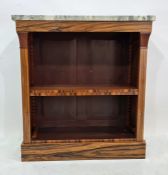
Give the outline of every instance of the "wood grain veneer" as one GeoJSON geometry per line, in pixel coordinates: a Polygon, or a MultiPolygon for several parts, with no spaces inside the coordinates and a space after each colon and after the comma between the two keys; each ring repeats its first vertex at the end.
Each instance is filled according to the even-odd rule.
{"type": "Polygon", "coordinates": [[[57,87],[32,87],[30,91],[30,95],[33,96],[81,96],[106,95],[138,95],[138,89],[134,88],[125,87],[92,87],[94,86],[88,87],[59,87],[55,86],[57,87]]]}
{"type": "Polygon", "coordinates": [[[24,21],[23,20],[21,21],[16,21],[16,30],[19,32],[147,32],[151,32],[151,26],[152,22],[91,22],[93,21],[88,22],[82,21],[83,22],[77,21],[31,21],[33,20],[29,21],[28,20],[24,21]]]}
{"type": "Polygon", "coordinates": [[[145,96],[146,67],[147,61],[147,47],[149,38],[152,28],[152,21],[67,21],[45,20],[16,20],[16,30],[18,34],[20,45],[22,88],[23,118],[23,142],[21,147],[22,161],[60,160],[97,159],[143,158],[145,158],[145,152],[146,146],[143,135],[145,96]]]}
{"type": "Polygon", "coordinates": [[[82,143],[84,142],[78,143],[58,143],[54,144],[46,143],[39,143],[28,145],[30,144],[22,144],[22,161],[36,161],[57,160],[76,160],[95,159],[124,159],[137,158],[141,159],[145,157],[145,142],[124,142],[120,143],[106,142],[90,142],[82,143]]]}
{"type": "Polygon", "coordinates": [[[20,58],[21,64],[22,86],[22,99],[23,117],[23,131],[24,129],[23,138],[23,142],[26,143],[30,143],[31,139],[31,124],[30,119],[30,103],[29,88],[29,60],[28,43],[28,33],[18,33],[20,44],[20,54],[21,60],[20,58]]]}

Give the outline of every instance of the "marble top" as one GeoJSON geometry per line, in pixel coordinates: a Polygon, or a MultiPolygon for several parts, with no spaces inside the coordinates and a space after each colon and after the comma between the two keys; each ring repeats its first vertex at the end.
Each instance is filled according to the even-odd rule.
{"type": "Polygon", "coordinates": [[[156,17],[151,15],[143,16],[61,16],[53,15],[55,16],[41,15],[12,15],[12,19],[16,21],[17,20],[50,20],[67,21],[154,21],[156,17]]]}

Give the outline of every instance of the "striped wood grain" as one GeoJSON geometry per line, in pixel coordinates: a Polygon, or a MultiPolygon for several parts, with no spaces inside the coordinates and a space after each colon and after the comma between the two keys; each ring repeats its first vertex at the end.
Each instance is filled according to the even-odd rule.
{"type": "Polygon", "coordinates": [[[47,144],[43,143],[35,144],[22,144],[22,161],[37,161],[58,160],[76,160],[95,159],[109,159],[140,158],[144,158],[145,156],[145,142],[127,142],[123,143],[103,142],[90,142],[84,143],[80,142],[78,143],[55,143],[51,144],[47,143],[47,144]]]}
{"type": "Polygon", "coordinates": [[[113,22],[89,21],[85,22],[87,21],[31,21],[25,20],[27,21],[22,20],[20,21],[16,21],[16,30],[19,32],[150,32],[151,30],[151,26],[152,22],[113,22]]]}

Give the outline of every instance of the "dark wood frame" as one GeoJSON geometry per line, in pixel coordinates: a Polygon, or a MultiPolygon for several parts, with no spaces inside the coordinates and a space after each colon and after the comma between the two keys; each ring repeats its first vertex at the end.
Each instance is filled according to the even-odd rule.
{"type": "Polygon", "coordinates": [[[23,120],[23,141],[21,149],[22,153],[22,161],[47,160],[58,160],[81,159],[100,159],[123,158],[145,158],[145,149],[146,145],[143,136],[145,93],[146,69],[148,40],[152,29],[152,22],[148,21],[144,22],[114,22],[92,21],[40,21],[18,20],[16,23],[16,29],[19,37],[20,45],[22,84],[23,120]],[[138,84],[138,88],[110,88],[108,89],[104,87],[101,88],[95,87],[90,90],[89,88],[77,87],[72,87],[71,89],[61,88],[45,88],[40,89],[36,88],[30,88],[29,75],[29,57],[30,59],[29,50],[31,47],[29,44],[29,36],[30,32],[139,32],[140,40],[135,41],[135,46],[138,42],[139,55],[138,53],[139,61],[138,84]],[[56,96],[69,95],[69,89],[73,94],[72,95],[80,96],[99,95],[137,95],[138,100],[137,101],[136,134],[136,138],[114,139],[88,139],[74,140],[72,139],[67,141],[61,140],[32,140],[31,135],[31,127],[30,96],[56,96]],[[94,88],[97,89],[96,93],[94,88]]]}

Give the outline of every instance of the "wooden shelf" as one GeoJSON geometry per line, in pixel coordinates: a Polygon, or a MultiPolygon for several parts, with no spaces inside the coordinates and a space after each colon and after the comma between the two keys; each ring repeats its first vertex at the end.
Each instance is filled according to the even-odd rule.
{"type": "Polygon", "coordinates": [[[61,140],[68,140],[75,139],[78,141],[85,139],[87,140],[92,139],[122,139],[135,138],[135,134],[125,128],[106,127],[66,127],[68,128],[62,127],[55,127],[51,128],[51,127],[49,128],[39,128],[39,129],[34,131],[32,135],[33,139],[36,140],[56,140],[54,141],[61,140]]]}
{"type": "Polygon", "coordinates": [[[90,86],[78,86],[74,87],[70,86],[63,87],[59,86],[45,87],[41,86],[43,87],[31,87],[30,90],[30,96],[87,96],[104,95],[138,95],[138,89],[133,87],[114,87],[96,86],[98,87],[90,86]]]}

